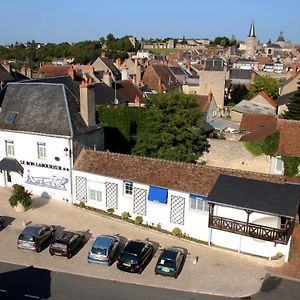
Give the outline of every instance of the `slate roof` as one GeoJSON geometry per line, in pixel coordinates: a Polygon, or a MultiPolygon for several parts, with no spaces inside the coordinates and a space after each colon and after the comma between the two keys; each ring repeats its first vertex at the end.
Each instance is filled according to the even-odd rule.
{"type": "Polygon", "coordinates": [[[25,83],[35,83],[33,82],[60,84],[64,84],[74,96],[78,99],[80,98],[80,94],[79,87],[78,83],[73,80],[69,75],[64,75],[64,76],[44,77],[34,79],[30,80],[22,81],[25,83]]]}
{"type": "MultiPolygon", "coordinates": [[[[137,95],[142,101],[143,95],[141,90],[133,84],[131,80],[122,80],[116,82],[116,96],[119,102],[119,104],[123,104],[134,103],[137,95]]],[[[105,83],[101,82],[102,83],[95,83],[95,103],[98,105],[106,105],[104,104],[110,105],[114,104],[115,94],[115,89],[114,82],[112,83],[112,87],[107,86],[105,83]]]]}
{"type": "Polygon", "coordinates": [[[0,115],[0,128],[6,130],[11,130],[23,132],[31,132],[54,135],[72,136],[72,130],[74,134],[85,132],[87,128],[79,113],[79,104],[74,96],[68,91],[63,84],[33,83],[9,83],[6,89],[2,105],[2,109],[0,115]],[[12,124],[4,122],[8,112],[17,112],[16,118],[12,124]]]}
{"type": "Polygon", "coordinates": [[[205,63],[205,70],[208,71],[223,71],[224,69],[224,63],[222,59],[220,58],[208,58],[205,63]]]}
{"type": "Polygon", "coordinates": [[[6,82],[13,81],[14,79],[12,75],[0,64],[0,83],[1,81],[6,82]]]}
{"type": "Polygon", "coordinates": [[[204,195],[208,195],[219,175],[223,174],[249,178],[253,179],[262,180],[269,182],[284,183],[285,178],[281,176],[256,173],[205,166],[198,164],[192,164],[140,157],[113,153],[87,150],[83,150],[80,154],[75,162],[74,169],[79,171],[116,178],[123,180],[128,180],[140,183],[162,187],[184,192],[204,195]]]}
{"type": "Polygon", "coordinates": [[[251,80],[252,78],[252,74],[255,73],[253,70],[234,69],[231,69],[229,73],[229,79],[236,79],[251,80]]]}
{"type": "Polygon", "coordinates": [[[266,114],[267,115],[275,115],[275,108],[273,109],[270,107],[268,107],[260,103],[257,103],[253,101],[249,100],[242,100],[242,101],[235,105],[232,109],[232,111],[235,111],[243,114],[246,113],[266,114]]]}
{"type": "Polygon", "coordinates": [[[113,74],[115,77],[116,78],[120,78],[121,76],[121,74],[117,67],[115,66],[112,60],[106,57],[99,57],[99,58],[108,68],[113,74]]]}
{"type": "Polygon", "coordinates": [[[260,92],[256,95],[251,98],[250,101],[255,101],[255,100],[258,96],[262,96],[269,104],[275,108],[277,107],[277,103],[267,95],[267,93],[263,91],[260,92]]]}
{"type": "Polygon", "coordinates": [[[208,201],[214,203],[234,207],[253,210],[256,211],[276,215],[290,217],[294,218],[296,213],[297,207],[300,200],[300,185],[288,184],[279,184],[237,177],[224,175],[220,175],[208,196],[208,201]]]}

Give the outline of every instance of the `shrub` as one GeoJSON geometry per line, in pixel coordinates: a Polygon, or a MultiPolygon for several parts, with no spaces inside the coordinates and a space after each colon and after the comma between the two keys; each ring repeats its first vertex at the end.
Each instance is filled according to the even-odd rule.
{"type": "Polygon", "coordinates": [[[282,159],[284,163],[284,174],[287,176],[293,177],[298,175],[299,174],[300,158],[298,157],[287,156],[283,156],[282,159]]]}
{"type": "Polygon", "coordinates": [[[109,215],[113,215],[114,213],[114,208],[109,208],[108,207],[107,212],[109,215]]]}
{"type": "Polygon", "coordinates": [[[137,225],[141,225],[143,222],[143,217],[141,216],[137,216],[135,219],[135,224],[137,225]]]}
{"type": "Polygon", "coordinates": [[[172,234],[175,236],[180,236],[178,237],[182,236],[182,232],[180,228],[176,227],[172,230],[172,234]]]}
{"type": "Polygon", "coordinates": [[[18,205],[18,203],[20,203],[25,207],[23,208],[28,208],[31,204],[31,196],[32,194],[21,185],[17,184],[14,184],[13,187],[13,192],[10,198],[9,197],[9,202],[12,207],[14,207],[18,205]]]}
{"type": "Polygon", "coordinates": [[[84,201],[80,201],[79,206],[81,208],[86,208],[85,202],[84,201]]]}
{"type": "Polygon", "coordinates": [[[126,220],[127,220],[132,216],[128,213],[130,212],[122,212],[121,217],[121,219],[126,220]]]}

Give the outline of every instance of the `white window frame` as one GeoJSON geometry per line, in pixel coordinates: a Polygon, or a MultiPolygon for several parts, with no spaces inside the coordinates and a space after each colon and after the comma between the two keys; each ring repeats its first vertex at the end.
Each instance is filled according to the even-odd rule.
{"type": "Polygon", "coordinates": [[[38,158],[41,159],[45,159],[47,158],[46,143],[40,142],[37,143],[38,158]]]}
{"type": "Polygon", "coordinates": [[[192,198],[190,196],[189,201],[189,206],[190,210],[195,211],[204,212],[208,212],[209,210],[208,201],[200,200],[202,199],[192,198]]]}
{"type": "Polygon", "coordinates": [[[89,201],[92,202],[98,203],[102,203],[102,191],[98,190],[94,188],[89,188],[89,201]]]}
{"type": "Polygon", "coordinates": [[[14,141],[9,140],[5,140],[6,156],[10,157],[14,157],[15,156],[15,152],[14,141]]]}
{"type": "Polygon", "coordinates": [[[123,181],[123,192],[124,196],[132,197],[133,195],[133,182],[129,181],[123,181]]]}
{"type": "Polygon", "coordinates": [[[278,174],[282,174],[284,170],[284,163],[281,158],[282,157],[278,156],[276,157],[275,158],[275,173],[278,174]],[[277,168],[279,164],[281,165],[281,169],[280,170],[277,168]]]}

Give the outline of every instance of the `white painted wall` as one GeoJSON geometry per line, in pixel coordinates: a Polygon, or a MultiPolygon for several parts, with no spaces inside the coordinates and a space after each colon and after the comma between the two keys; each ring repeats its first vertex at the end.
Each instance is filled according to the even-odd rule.
{"type": "MultiPolygon", "coordinates": [[[[180,192],[179,191],[169,190],[167,204],[163,204],[152,201],[146,200],[146,216],[142,216],[145,224],[146,223],[156,226],[160,224],[162,228],[171,231],[176,227],[180,228],[182,232],[200,240],[208,241],[208,212],[194,211],[189,208],[189,194],[180,192]],[[177,224],[170,221],[171,201],[171,197],[172,195],[184,198],[185,203],[184,210],[184,225],[177,224]]],[[[101,190],[102,192],[102,199],[101,203],[87,200],[86,205],[107,211],[108,207],[106,207],[106,197],[105,182],[117,183],[118,187],[118,208],[114,210],[115,214],[120,215],[124,212],[129,212],[133,220],[138,214],[133,213],[134,202],[133,195],[131,196],[124,195],[123,186],[123,180],[88,173],[84,173],[76,170],[75,169],[73,174],[74,186],[73,188],[75,197],[76,189],[76,176],[87,178],[87,189],[89,192],[89,188],[101,190]]],[[[148,197],[149,187],[150,186],[134,182],[133,187],[145,189],[148,197]]],[[[74,200],[74,202],[80,202],[75,200],[74,200]]]]}
{"type": "Polygon", "coordinates": [[[11,172],[12,179],[12,183],[8,184],[5,180],[5,172],[0,173],[0,186],[9,186],[16,183],[24,185],[26,189],[27,189],[35,195],[41,196],[41,195],[60,200],[71,200],[71,159],[68,153],[64,151],[65,148],[70,149],[72,148],[70,140],[68,138],[47,136],[31,133],[30,134],[15,132],[1,131],[0,146],[0,159],[7,157],[6,153],[5,140],[9,140],[14,142],[14,147],[15,153],[14,157],[23,166],[24,170],[23,176],[17,173],[11,172]],[[38,158],[38,150],[37,143],[43,141],[46,145],[46,158],[42,159],[38,158]],[[40,185],[34,184],[28,180],[28,176],[31,176],[35,178],[35,182],[39,181],[40,185]],[[46,186],[45,182],[52,181],[52,187],[46,186]],[[48,164],[48,167],[37,166],[37,164],[48,164]],[[50,168],[51,165],[61,169],[56,169],[50,168]]]}
{"type": "MultiPolygon", "coordinates": [[[[146,216],[142,216],[144,222],[155,226],[160,223],[162,229],[172,231],[175,227],[179,227],[183,232],[192,237],[203,241],[208,242],[211,234],[211,243],[219,246],[224,247],[238,251],[266,257],[274,256],[279,252],[283,253],[287,259],[290,245],[275,245],[273,243],[218,230],[208,228],[208,211],[199,211],[190,209],[189,194],[173,190],[169,190],[167,204],[162,204],[147,200],[146,216]],[[171,199],[172,194],[184,198],[185,203],[184,212],[184,225],[170,223],[171,199]]],[[[97,203],[87,200],[86,205],[107,211],[106,202],[106,192],[105,183],[108,182],[118,184],[118,208],[114,210],[115,214],[120,215],[124,212],[129,212],[133,220],[138,215],[133,212],[133,205],[134,201],[133,196],[128,196],[124,195],[123,186],[123,180],[104,176],[81,172],[74,169],[73,176],[73,187],[74,193],[73,202],[80,203],[76,199],[76,177],[87,178],[87,191],[90,188],[102,191],[102,201],[97,203]]],[[[215,215],[246,222],[248,217],[244,210],[216,205],[214,209],[215,215]]],[[[249,222],[277,228],[280,226],[280,218],[264,214],[253,212],[249,218],[249,222]]],[[[132,186],[147,190],[147,198],[148,196],[149,186],[139,183],[134,182],[132,186]]]]}
{"type": "MultiPolygon", "coordinates": [[[[239,252],[243,252],[261,256],[269,258],[275,256],[279,251],[284,255],[286,260],[288,259],[290,241],[287,245],[277,244],[276,246],[275,243],[236,234],[219,230],[213,229],[211,231],[211,243],[219,246],[228,248],[236,250],[239,252]]],[[[214,208],[214,214],[217,216],[228,218],[245,222],[247,221],[247,214],[244,210],[240,209],[235,209],[228,207],[217,205],[214,208]]],[[[249,223],[257,224],[275,228],[280,228],[280,219],[281,218],[261,213],[254,212],[249,215],[249,223]]]]}

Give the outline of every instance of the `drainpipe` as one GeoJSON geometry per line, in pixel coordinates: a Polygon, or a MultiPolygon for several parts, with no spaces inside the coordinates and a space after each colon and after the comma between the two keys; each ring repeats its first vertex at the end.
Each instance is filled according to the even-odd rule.
{"type": "Polygon", "coordinates": [[[70,201],[73,205],[74,201],[73,200],[73,156],[74,158],[73,153],[73,143],[72,136],[69,140],[69,149],[71,150],[69,150],[70,170],[69,169],[70,177],[69,175],[70,179],[70,193],[71,197],[70,201]]]}

